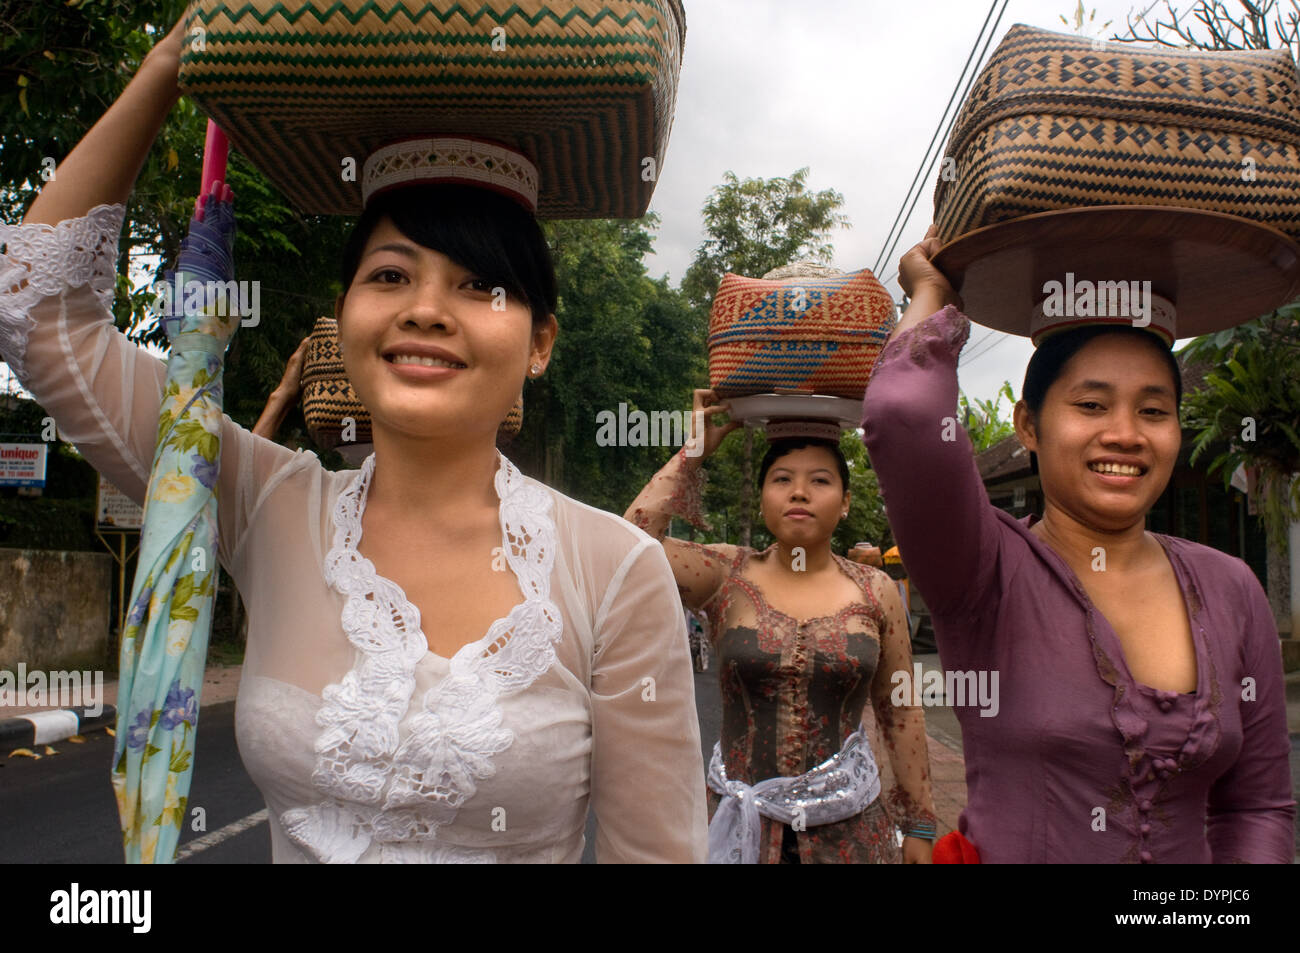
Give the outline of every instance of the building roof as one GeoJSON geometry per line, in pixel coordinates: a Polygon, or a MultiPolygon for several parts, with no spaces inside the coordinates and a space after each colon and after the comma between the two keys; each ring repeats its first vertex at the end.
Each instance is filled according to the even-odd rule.
{"type": "Polygon", "coordinates": [[[975,457],[978,470],[981,478],[986,484],[990,481],[1022,475],[1028,475],[1030,471],[1030,457],[1017,438],[1012,434],[995,444],[975,457]]]}

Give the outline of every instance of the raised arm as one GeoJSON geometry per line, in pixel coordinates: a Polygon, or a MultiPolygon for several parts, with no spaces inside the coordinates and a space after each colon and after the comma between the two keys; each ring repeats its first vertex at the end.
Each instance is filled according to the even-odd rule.
{"type": "Polygon", "coordinates": [[[998,548],[998,521],[978,474],[969,437],[956,417],[958,404],[957,359],[969,333],[969,321],[958,309],[959,301],[948,282],[928,260],[939,248],[932,228],[926,240],[909,251],[900,262],[900,279],[912,300],[875,367],[864,398],[864,440],[887,507],[888,517],[907,571],[935,615],[963,616],[987,607],[985,597],[995,571],[998,548]]]}
{"type": "Polygon", "coordinates": [[[697,390],[690,439],[649,482],[624,514],[624,518],[660,541],[667,556],[683,603],[693,610],[701,609],[717,592],[725,580],[738,549],[730,544],[703,545],[666,536],[672,517],[677,516],[702,529],[708,529],[702,510],[702,495],[705,476],[702,463],[717,447],[725,436],[741,424],[733,422],[721,425],[713,423],[713,415],[727,411],[728,404],[717,402],[712,390],[697,390]],[[704,437],[702,444],[696,436],[696,423],[703,421],[704,437]]]}
{"type": "MultiPolygon", "coordinates": [[[[182,31],[179,24],[149,55],[122,95],[57,169],[56,177],[46,184],[21,226],[0,225],[0,241],[6,248],[0,259],[0,353],[18,379],[90,463],[137,503],[143,503],[157,438],[166,367],[162,361],[132,343],[114,327],[111,310],[119,235],[131,186],[149,148],[177,96],[176,77],[182,31]]],[[[222,556],[228,556],[260,487],[293,452],[253,437],[223,416],[220,505],[222,556]]]]}
{"type": "Polygon", "coordinates": [[[1242,563],[1242,601],[1248,607],[1243,619],[1244,639],[1240,677],[1227,685],[1224,703],[1236,706],[1241,714],[1242,745],[1233,766],[1212,786],[1207,805],[1207,835],[1214,863],[1291,863],[1293,859],[1296,803],[1292,796],[1284,684],[1276,629],[1266,595],[1255,576],[1242,563]]]}
{"type": "Polygon", "coordinates": [[[894,673],[901,672],[912,678],[912,660],[909,628],[898,591],[892,579],[882,571],[870,571],[868,584],[883,613],[884,622],[880,630],[881,651],[871,690],[871,703],[896,782],[889,796],[889,802],[904,834],[904,861],[910,863],[930,863],[933,839],[909,836],[910,831],[933,834],[936,820],[932,795],[924,711],[909,698],[902,699],[906,704],[896,704],[894,673]]]}

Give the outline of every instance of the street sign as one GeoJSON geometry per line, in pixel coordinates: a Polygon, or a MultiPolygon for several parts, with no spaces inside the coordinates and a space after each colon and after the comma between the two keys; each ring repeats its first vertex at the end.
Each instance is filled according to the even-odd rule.
{"type": "Polygon", "coordinates": [[[33,487],[44,487],[46,482],[47,445],[40,443],[34,444],[0,443],[0,486],[33,487]]]}
{"type": "Polygon", "coordinates": [[[143,509],[123,493],[100,474],[97,495],[97,527],[104,528],[138,530],[142,527],[143,509]]]}

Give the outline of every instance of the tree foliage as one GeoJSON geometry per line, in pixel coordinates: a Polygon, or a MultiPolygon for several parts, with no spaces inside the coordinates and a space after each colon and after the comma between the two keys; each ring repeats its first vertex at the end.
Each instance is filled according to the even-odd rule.
{"type": "Polygon", "coordinates": [[[962,421],[976,453],[980,453],[1015,433],[1012,420],[1001,418],[1001,402],[1005,398],[1009,404],[1008,412],[1015,407],[1015,399],[1010,382],[1004,381],[993,400],[976,399],[972,404],[964,393],[959,394],[959,417],[962,421]]]}
{"type": "Polygon", "coordinates": [[[692,391],[704,375],[703,329],[679,291],[647,275],[643,257],[651,250],[656,219],[650,216],[641,220],[553,221],[545,226],[557,264],[559,333],[549,371],[524,389],[524,428],[506,452],[522,469],[567,494],[604,509],[621,514],[676,447],[660,446],[602,446],[598,441],[597,415],[606,410],[618,415],[621,402],[628,412],[678,412],[683,423],[690,412],[692,391]]]}
{"type": "Polygon", "coordinates": [[[831,189],[811,193],[806,186],[809,169],[805,166],[786,178],[740,180],[728,170],[721,185],[714,187],[703,208],[703,222],[707,237],[697,249],[692,264],[683,278],[682,289],[694,306],[707,310],[724,274],[729,272],[755,277],[801,259],[829,263],[834,248],[828,238],[832,229],[848,225],[848,219],[840,211],[844,196],[831,189]]]}
{"type": "Polygon", "coordinates": [[[1222,474],[1226,488],[1239,465],[1260,471],[1261,514],[1272,545],[1284,549],[1288,523],[1300,515],[1300,451],[1300,302],[1239,327],[1198,338],[1181,353],[1188,358],[1211,365],[1203,388],[1187,396],[1183,410],[1184,425],[1200,432],[1193,442],[1192,463],[1209,451],[1217,451],[1209,466],[1210,472],[1222,474]]]}

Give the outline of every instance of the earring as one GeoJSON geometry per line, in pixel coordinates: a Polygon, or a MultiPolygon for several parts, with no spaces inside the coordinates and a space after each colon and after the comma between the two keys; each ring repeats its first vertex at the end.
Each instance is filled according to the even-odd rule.
{"type": "Polygon", "coordinates": [[[539,364],[533,363],[530,369],[532,375],[535,376],[539,374],[541,369],[539,364]]]}

